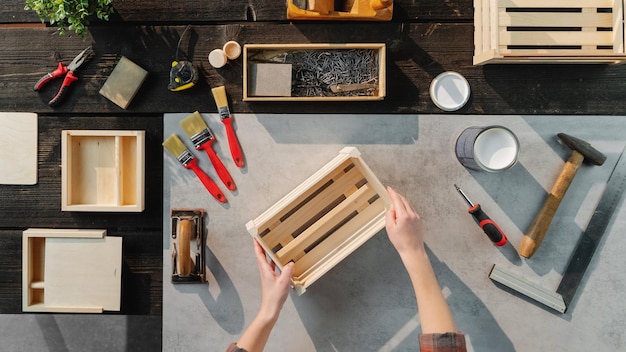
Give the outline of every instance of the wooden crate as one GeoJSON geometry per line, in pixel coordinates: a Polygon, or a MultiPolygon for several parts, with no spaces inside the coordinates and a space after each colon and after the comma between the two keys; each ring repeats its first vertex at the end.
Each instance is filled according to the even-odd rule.
{"type": "MultiPolygon", "coordinates": [[[[248,44],[244,45],[243,52],[244,63],[243,72],[243,101],[375,101],[384,99],[386,92],[386,47],[384,43],[347,43],[345,44],[248,44]],[[319,96],[315,95],[265,96],[253,95],[252,89],[254,76],[251,73],[251,66],[257,64],[281,64],[275,59],[287,53],[307,51],[319,51],[320,54],[331,51],[338,50],[350,50],[353,49],[362,49],[371,50],[374,52],[377,74],[373,75],[375,80],[370,83],[377,85],[374,89],[361,93],[369,95],[356,95],[352,96],[338,95],[319,96]]],[[[365,83],[363,82],[353,82],[356,83],[365,83]]],[[[293,75],[291,80],[294,80],[293,75]]]]}
{"type": "Polygon", "coordinates": [[[297,294],[301,294],[313,283],[374,235],[385,227],[385,213],[391,204],[384,187],[360,157],[360,153],[355,147],[345,147],[336,157],[262,214],[247,224],[247,228],[251,235],[256,238],[279,268],[291,262],[295,263],[292,281],[297,294]]]}
{"type": "Polygon", "coordinates": [[[37,229],[28,229],[23,232],[22,260],[23,264],[23,312],[62,312],[85,313],[100,313],[105,310],[120,311],[121,287],[122,237],[106,237],[106,230],[37,229]]]}
{"type": "Polygon", "coordinates": [[[626,59],[624,36],[624,0],[474,0],[475,46],[474,65],[482,65],[492,63],[623,63],[626,59]]]}
{"type": "Polygon", "coordinates": [[[63,130],[62,135],[62,211],[95,211],[118,212],[140,212],[144,210],[144,183],[145,131],[80,130],[63,130]]]}

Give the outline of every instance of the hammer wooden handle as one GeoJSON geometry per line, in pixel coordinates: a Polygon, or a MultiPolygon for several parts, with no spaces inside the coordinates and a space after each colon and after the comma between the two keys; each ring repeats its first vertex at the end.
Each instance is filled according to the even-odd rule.
{"type": "Polygon", "coordinates": [[[565,194],[583,161],[585,157],[579,152],[574,150],[563,168],[542,208],[529,228],[525,235],[520,248],[520,255],[526,258],[530,258],[534,254],[541,244],[549,228],[553,218],[565,194]]]}

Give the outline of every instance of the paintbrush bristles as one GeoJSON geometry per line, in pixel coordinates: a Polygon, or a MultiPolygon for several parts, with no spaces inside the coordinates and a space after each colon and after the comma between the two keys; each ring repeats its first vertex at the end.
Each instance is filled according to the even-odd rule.
{"type": "Polygon", "coordinates": [[[226,93],[225,86],[221,86],[213,88],[212,89],[212,93],[218,109],[224,107],[228,105],[226,93]]]}
{"type": "Polygon", "coordinates": [[[175,157],[177,158],[183,154],[187,151],[188,151],[186,147],[180,139],[176,134],[172,134],[162,143],[163,147],[175,157]]]}
{"type": "Polygon", "coordinates": [[[200,113],[197,111],[180,121],[179,124],[181,127],[190,138],[201,132],[206,129],[208,129],[207,125],[200,113]]]}

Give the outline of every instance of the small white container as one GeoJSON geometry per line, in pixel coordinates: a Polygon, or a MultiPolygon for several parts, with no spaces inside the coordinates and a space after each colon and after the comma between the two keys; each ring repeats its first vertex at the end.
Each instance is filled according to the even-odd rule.
{"type": "Polygon", "coordinates": [[[470,95],[470,87],[468,82],[463,76],[456,72],[448,71],[440,74],[431,82],[430,89],[430,95],[433,102],[436,106],[445,111],[455,111],[463,107],[468,102],[470,95]]]}
{"type": "Polygon", "coordinates": [[[229,60],[234,60],[238,58],[241,54],[242,50],[241,47],[239,43],[235,41],[229,41],[224,44],[224,45],[222,49],[225,54],[229,60]]]}
{"type": "Polygon", "coordinates": [[[226,65],[228,58],[225,52],[221,49],[215,49],[209,53],[208,58],[209,62],[212,66],[216,68],[220,68],[226,65]]]}

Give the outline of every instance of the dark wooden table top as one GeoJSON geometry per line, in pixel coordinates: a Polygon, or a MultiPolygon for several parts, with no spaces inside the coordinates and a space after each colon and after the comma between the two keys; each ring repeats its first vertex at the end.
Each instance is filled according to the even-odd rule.
{"type": "Polygon", "coordinates": [[[432,0],[419,1],[395,0],[393,21],[387,22],[345,22],[287,21],[284,0],[180,0],[176,1],[114,0],[115,13],[109,22],[93,22],[85,39],[73,35],[59,36],[54,26],[42,25],[34,11],[24,11],[24,0],[3,0],[0,14],[0,110],[39,113],[39,178],[36,186],[0,186],[0,313],[21,313],[21,231],[29,227],[106,228],[110,233],[124,236],[124,262],[126,267],[122,314],[160,315],[162,302],[162,150],[160,144],[163,139],[162,113],[217,110],[209,88],[220,85],[226,85],[231,110],[236,113],[375,113],[419,114],[442,113],[430,100],[428,90],[432,79],[442,71],[458,71],[467,78],[472,89],[471,101],[457,114],[622,115],[626,112],[626,65],[501,65],[473,66],[473,2],[469,0],[446,1],[432,0]],[[385,43],[387,47],[387,96],[382,102],[338,102],[313,103],[261,102],[242,102],[242,58],[220,69],[211,68],[207,59],[208,52],[233,39],[241,43],[385,43]],[[60,211],[60,133],[61,129],[139,129],[147,131],[146,182],[146,209],[142,214],[71,213],[60,211]],[[121,56],[125,56],[149,71],[149,76],[126,111],[99,95],[99,90],[121,56]],[[38,93],[31,88],[42,75],[54,69],[60,60],[67,63],[89,44],[94,48],[95,56],[76,72],[80,80],[72,85],[70,94],[60,106],[51,109],[47,104],[58,86],[53,84],[38,93]],[[193,25],[192,34],[181,48],[181,53],[199,69],[201,79],[195,88],[180,92],[168,92],[169,72],[179,38],[188,23],[193,25]]]}

